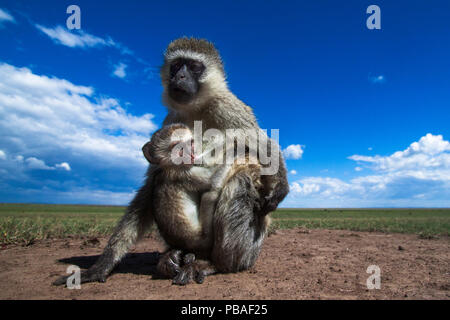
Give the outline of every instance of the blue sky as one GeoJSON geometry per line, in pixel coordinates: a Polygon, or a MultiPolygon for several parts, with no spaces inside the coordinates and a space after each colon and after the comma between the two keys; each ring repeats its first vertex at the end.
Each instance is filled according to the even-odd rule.
{"type": "Polygon", "coordinates": [[[282,207],[450,207],[450,25],[450,3],[446,1],[237,1],[164,1],[136,1],[1,1],[0,10],[0,202],[127,204],[142,182],[146,167],[140,148],[163,121],[166,111],[161,102],[161,88],[158,72],[164,49],[171,40],[184,35],[206,38],[214,42],[222,54],[231,90],[253,108],[261,127],[280,129],[280,144],[285,151],[291,190],[282,207]],[[81,30],[67,30],[66,7],[76,3],[81,9],[81,30]],[[381,30],[368,30],[366,9],[371,3],[381,7],[381,30]]]}

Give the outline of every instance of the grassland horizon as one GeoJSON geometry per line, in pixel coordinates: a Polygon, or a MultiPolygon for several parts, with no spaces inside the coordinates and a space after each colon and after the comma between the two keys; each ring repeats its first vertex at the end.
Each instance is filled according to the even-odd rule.
{"type": "MultiPolygon", "coordinates": [[[[271,214],[273,220],[271,230],[299,227],[310,229],[342,229],[354,231],[365,231],[388,232],[417,234],[421,238],[435,238],[450,235],[450,208],[280,208],[271,214]]],[[[104,205],[89,205],[4,203],[0,203],[0,244],[4,245],[13,244],[20,244],[29,245],[39,240],[56,238],[75,237],[89,237],[106,236],[112,233],[114,226],[125,211],[126,206],[104,205]]]]}

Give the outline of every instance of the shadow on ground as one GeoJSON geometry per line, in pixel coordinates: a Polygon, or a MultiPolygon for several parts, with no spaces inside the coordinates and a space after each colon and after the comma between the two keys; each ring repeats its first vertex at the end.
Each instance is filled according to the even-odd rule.
{"type": "MultiPolygon", "coordinates": [[[[156,265],[160,257],[160,252],[146,252],[144,253],[129,253],[117,266],[113,271],[113,273],[119,273],[143,275],[149,275],[156,279],[158,278],[156,271],[156,265]]],[[[87,269],[91,267],[97,260],[101,256],[97,255],[93,255],[91,256],[75,256],[67,258],[59,259],[58,262],[66,264],[76,265],[82,269],[87,269]]]]}

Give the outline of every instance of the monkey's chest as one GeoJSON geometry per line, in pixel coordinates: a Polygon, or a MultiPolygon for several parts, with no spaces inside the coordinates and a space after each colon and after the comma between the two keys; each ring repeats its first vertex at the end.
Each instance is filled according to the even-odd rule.
{"type": "Polygon", "coordinates": [[[186,192],[178,199],[181,210],[177,218],[185,226],[186,230],[193,233],[197,233],[201,232],[201,228],[202,228],[199,215],[199,197],[198,193],[194,192],[186,192]]]}
{"type": "Polygon", "coordinates": [[[202,233],[202,226],[199,214],[200,195],[196,192],[178,192],[177,194],[169,197],[163,195],[157,200],[162,204],[160,207],[155,213],[155,219],[159,230],[164,239],[170,246],[188,249],[196,249],[192,247],[195,246],[202,233]]]}

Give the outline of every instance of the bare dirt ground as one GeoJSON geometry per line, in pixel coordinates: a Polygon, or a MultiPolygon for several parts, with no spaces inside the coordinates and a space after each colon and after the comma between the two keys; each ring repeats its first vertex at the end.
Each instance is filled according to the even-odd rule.
{"type": "Polygon", "coordinates": [[[161,242],[154,235],[144,239],[123,261],[105,283],[84,283],[79,291],[51,285],[52,281],[64,274],[68,265],[74,264],[86,269],[94,262],[108,239],[63,239],[51,241],[43,241],[27,247],[13,245],[2,248],[0,252],[0,299],[445,299],[450,300],[450,242],[448,237],[430,240],[420,239],[415,235],[372,233],[334,230],[314,230],[293,229],[278,231],[267,239],[257,264],[250,270],[235,274],[219,274],[208,277],[203,284],[190,284],[184,287],[172,285],[170,280],[153,278],[158,255],[164,248],[161,242]],[[368,290],[366,286],[367,275],[366,270],[369,265],[378,265],[381,270],[381,289],[368,290]]]}

